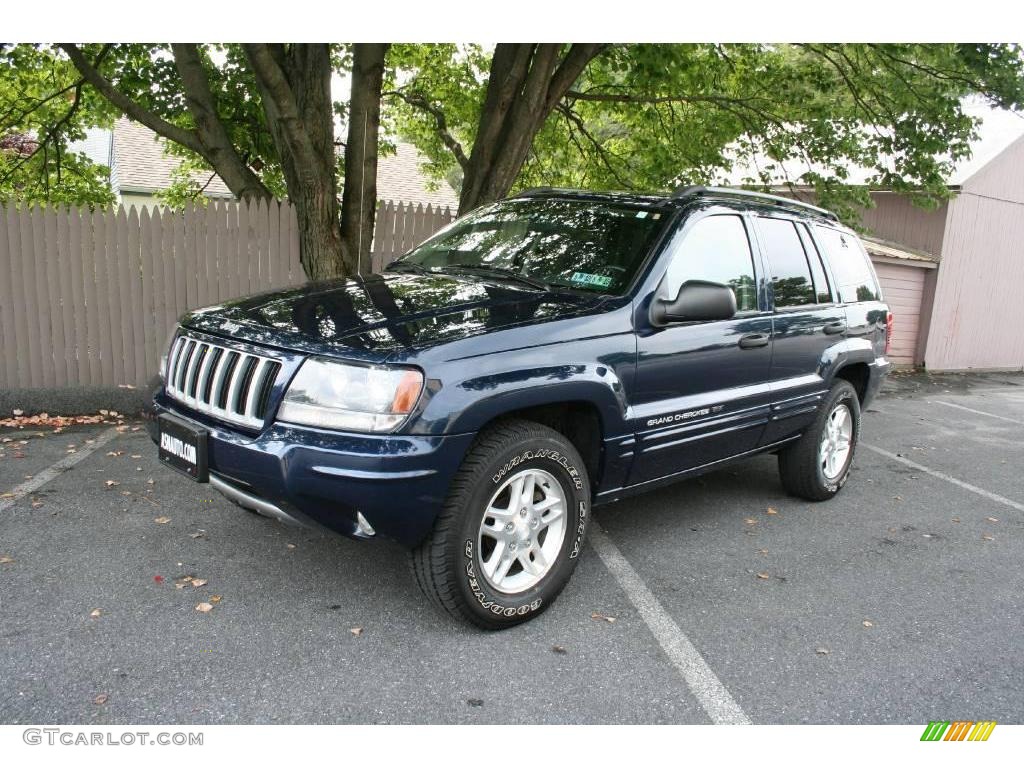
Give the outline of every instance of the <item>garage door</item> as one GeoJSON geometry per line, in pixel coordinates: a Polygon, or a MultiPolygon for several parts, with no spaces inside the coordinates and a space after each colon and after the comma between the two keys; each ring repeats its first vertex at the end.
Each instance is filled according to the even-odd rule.
{"type": "Polygon", "coordinates": [[[897,365],[915,365],[915,360],[926,269],[916,266],[909,266],[872,260],[881,286],[884,300],[889,306],[895,317],[894,330],[889,359],[897,365]]]}

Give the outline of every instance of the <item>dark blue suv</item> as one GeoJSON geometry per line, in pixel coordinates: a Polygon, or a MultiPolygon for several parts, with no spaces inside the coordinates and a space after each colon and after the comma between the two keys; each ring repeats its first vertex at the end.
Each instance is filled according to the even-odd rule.
{"type": "Polygon", "coordinates": [[[189,313],[179,323],[153,396],[150,428],[165,463],[213,486],[240,505],[274,517],[312,522],[356,538],[390,537],[410,547],[413,572],[424,592],[445,611],[486,628],[504,628],[535,616],[551,604],[574,571],[594,505],[615,501],[763,451],[777,453],[784,488],[805,499],[828,500],[846,483],[859,433],[861,412],[891,367],[885,356],[893,321],[858,237],[825,210],[777,197],[709,188],[686,188],[669,197],[536,189],[465,215],[388,267],[385,273],[256,296],[189,313]]]}

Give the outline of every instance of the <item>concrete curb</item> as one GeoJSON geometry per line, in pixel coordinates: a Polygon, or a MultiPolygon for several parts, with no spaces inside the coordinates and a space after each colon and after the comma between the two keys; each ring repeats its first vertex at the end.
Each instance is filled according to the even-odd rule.
{"type": "Polygon", "coordinates": [[[0,389],[0,418],[10,417],[15,409],[21,410],[27,416],[47,412],[50,416],[92,414],[102,409],[116,411],[120,414],[131,416],[139,414],[143,404],[146,390],[105,386],[107,387],[69,387],[46,389],[18,388],[12,389],[0,389]]]}

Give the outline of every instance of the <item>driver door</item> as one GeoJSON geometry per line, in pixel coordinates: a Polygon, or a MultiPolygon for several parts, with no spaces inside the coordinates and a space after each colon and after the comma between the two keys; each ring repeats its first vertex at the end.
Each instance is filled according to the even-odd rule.
{"type": "Polygon", "coordinates": [[[750,232],[750,222],[741,213],[731,212],[689,217],[678,236],[659,294],[662,298],[675,297],[683,281],[704,280],[730,285],[736,294],[737,314],[729,320],[683,323],[638,329],[637,378],[631,410],[637,443],[629,484],[642,483],[682,472],[756,449],[769,418],[771,399],[769,383],[771,360],[772,315],[769,311],[759,255],[750,232]]]}

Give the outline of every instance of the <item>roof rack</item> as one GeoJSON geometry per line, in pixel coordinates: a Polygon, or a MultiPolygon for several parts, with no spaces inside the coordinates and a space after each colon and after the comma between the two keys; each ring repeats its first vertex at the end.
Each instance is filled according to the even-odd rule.
{"type": "Polygon", "coordinates": [[[752,199],[779,206],[796,207],[812,211],[824,217],[838,221],[838,216],[831,211],[805,202],[781,196],[747,190],[708,186],[683,186],[676,189],[670,196],[674,199],[681,199],[706,195],[752,199]]]}
{"type": "Polygon", "coordinates": [[[529,197],[549,194],[570,193],[578,193],[582,190],[575,189],[549,186],[538,186],[525,189],[509,196],[515,198],[529,197]]]}

